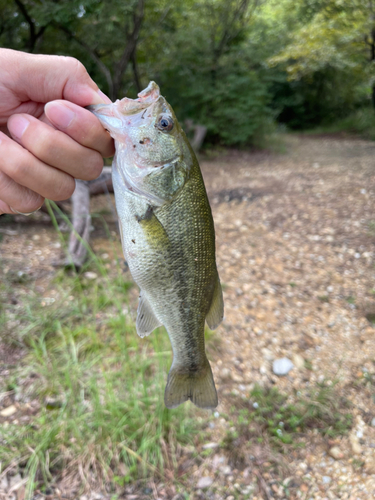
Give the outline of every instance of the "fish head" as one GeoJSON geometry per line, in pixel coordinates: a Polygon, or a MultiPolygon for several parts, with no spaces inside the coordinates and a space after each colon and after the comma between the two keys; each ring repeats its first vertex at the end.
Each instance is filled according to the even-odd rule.
{"type": "Polygon", "coordinates": [[[114,167],[122,175],[127,188],[139,194],[159,197],[159,205],[164,201],[171,198],[182,186],[187,177],[190,161],[182,161],[190,158],[193,154],[186,137],[178,121],[172,108],[160,93],[159,87],[152,81],[147,88],[138,95],[138,99],[125,98],[114,103],[90,106],[87,108],[94,113],[115,140],[116,150],[116,159],[114,167]],[[166,182],[166,176],[171,176],[170,169],[173,169],[173,176],[174,182],[166,182]]]}

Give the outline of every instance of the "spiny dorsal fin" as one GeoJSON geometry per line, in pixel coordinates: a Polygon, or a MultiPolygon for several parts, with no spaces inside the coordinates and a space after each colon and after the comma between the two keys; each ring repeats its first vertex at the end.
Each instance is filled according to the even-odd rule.
{"type": "Polygon", "coordinates": [[[140,337],[148,336],[153,330],[162,325],[159,321],[155,316],[153,311],[148,301],[141,291],[140,295],[137,313],[136,326],[137,332],[140,337]]]}
{"type": "Polygon", "coordinates": [[[223,299],[222,290],[218,274],[217,276],[214,291],[210,308],[206,316],[206,321],[210,329],[213,330],[217,328],[221,322],[223,318],[224,312],[224,306],[223,299]]]}

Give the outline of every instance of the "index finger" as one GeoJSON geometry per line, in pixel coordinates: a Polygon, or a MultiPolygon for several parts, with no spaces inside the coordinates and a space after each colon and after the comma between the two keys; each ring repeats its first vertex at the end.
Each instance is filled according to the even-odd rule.
{"type": "Polygon", "coordinates": [[[99,120],[89,111],[69,102],[60,100],[56,100],[46,104],[45,109],[45,114],[50,123],[59,130],[64,132],[81,145],[99,152],[104,157],[108,157],[113,156],[115,151],[114,147],[114,143],[108,132],[104,129],[99,120]]]}

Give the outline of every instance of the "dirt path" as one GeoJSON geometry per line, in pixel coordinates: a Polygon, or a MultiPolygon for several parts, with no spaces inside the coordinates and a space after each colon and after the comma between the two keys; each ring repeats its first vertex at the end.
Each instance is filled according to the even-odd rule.
{"type": "MultiPolygon", "coordinates": [[[[354,139],[291,136],[287,138],[287,154],[277,154],[234,152],[201,162],[212,206],[217,234],[217,259],[225,297],[225,319],[210,350],[220,401],[217,412],[207,427],[212,452],[203,463],[186,462],[191,469],[192,498],[264,499],[279,498],[366,500],[375,497],[375,328],[371,322],[375,320],[375,203],[375,143],[354,139]],[[230,413],[230,405],[246,403],[256,382],[265,387],[274,385],[292,400],[300,393],[309,394],[309,390],[319,384],[334,385],[339,400],[343,395],[352,403],[353,427],[347,436],[323,439],[314,428],[305,436],[304,447],[295,449],[281,459],[278,475],[275,465],[278,458],[263,445],[256,447],[237,464],[235,450],[223,450],[217,445],[227,438],[232,423],[221,415],[230,413]],[[273,373],[273,360],[286,357],[296,365],[285,377],[273,373]],[[256,481],[264,486],[261,493],[253,493],[252,485],[256,481]]],[[[53,231],[20,222],[16,246],[9,228],[1,233],[3,237],[1,250],[9,262],[17,263],[18,269],[33,269],[39,286],[54,272],[52,264],[61,252],[53,238],[53,231]],[[25,254],[21,243],[35,233],[32,252],[25,254]]],[[[99,234],[94,241],[95,251],[106,251],[104,235],[99,234]]],[[[107,203],[105,197],[97,197],[97,208],[107,203]]]]}
{"type": "Polygon", "coordinates": [[[303,391],[317,383],[339,381],[335,389],[353,403],[354,426],[351,436],[331,441],[316,440],[313,431],[308,447],[289,459],[292,475],[306,493],[302,498],[375,498],[375,329],[371,323],[375,318],[375,272],[374,268],[375,234],[375,170],[374,166],[375,144],[359,140],[289,137],[287,155],[241,154],[202,164],[212,204],[217,231],[219,273],[224,284],[225,320],[220,332],[222,342],[214,371],[223,399],[219,412],[226,407],[226,395],[235,394],[246,399],[254,383],[273,384],[293,397],[296,391],[303,391]],[[285,378],[273,374],[272,364],[275,359],[287,357],[297,365],[285,378]],[[339,461],[328,455],[334,446],[339,447],[339,461]]]}

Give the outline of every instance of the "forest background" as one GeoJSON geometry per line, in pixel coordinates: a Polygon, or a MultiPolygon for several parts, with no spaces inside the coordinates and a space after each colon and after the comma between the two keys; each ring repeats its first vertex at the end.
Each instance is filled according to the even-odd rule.
{"type": "Polygon", "coordinates": [[[0,46],[31,52],[70,55],[82,61],[95,81],[112,98],[133,97],[153,79],[158,83],[180,120],[189,119],[207,128],[206,144],[219,144],[233,146],[261,146],[265,135],[281,126],[291,129],[309,129],[321,126],[355,130],[375,138],[374,108],[375,104],[375,6],[371,0],[107,0],[0,0],[0,46]]]}

